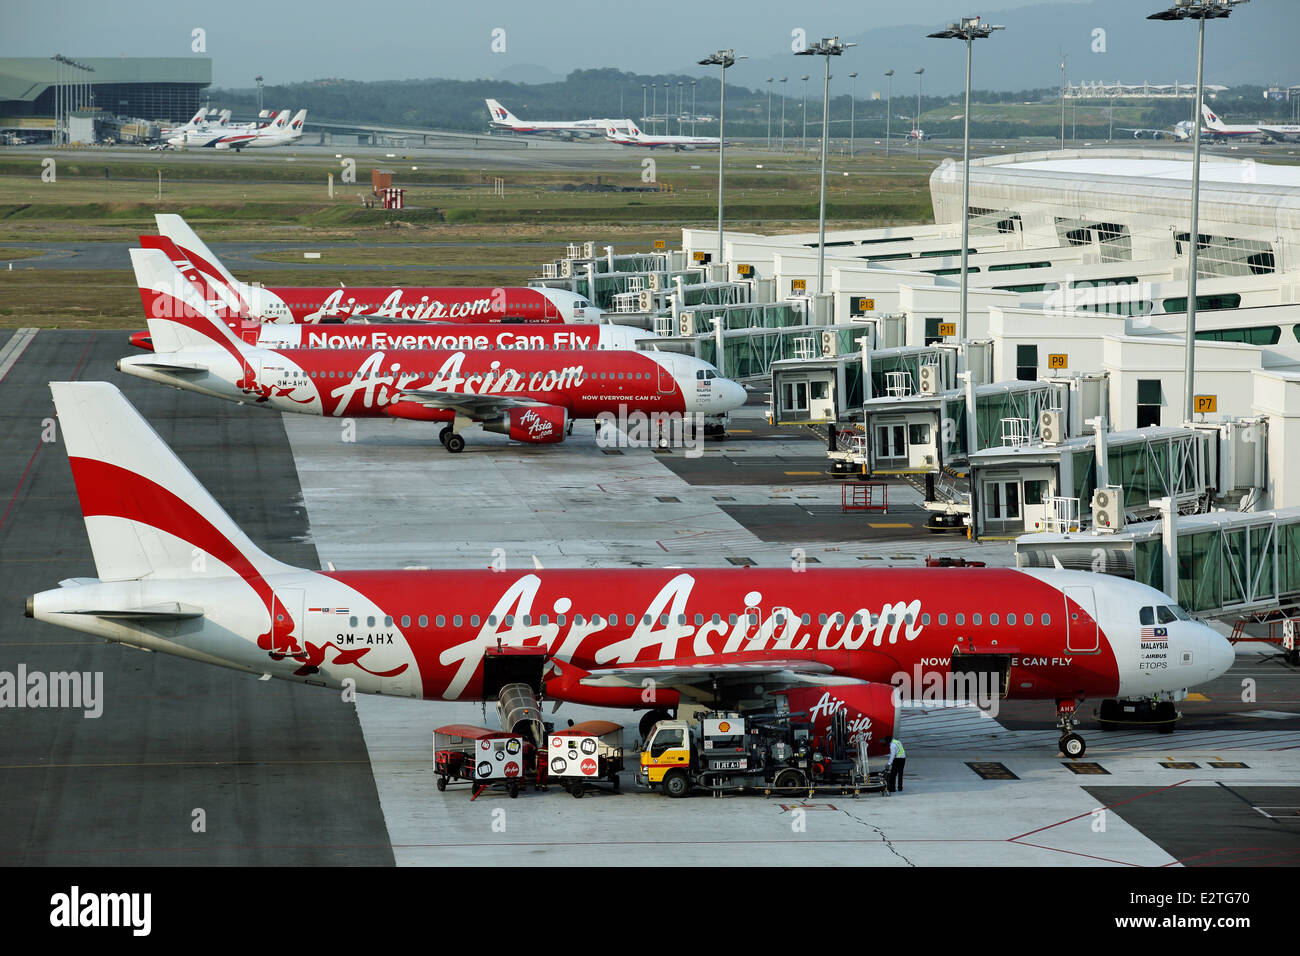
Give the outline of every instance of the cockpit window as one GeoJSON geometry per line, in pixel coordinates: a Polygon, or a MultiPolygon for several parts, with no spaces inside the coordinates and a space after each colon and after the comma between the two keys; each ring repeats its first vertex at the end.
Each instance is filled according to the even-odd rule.
{"type": "Polygon", "coordinates": [[[1174,622],[1178,619],[1174,613],[1172,608],[1167,606],[1160,606],[1156,608],[1157,616],[1157,622],[1160,624],[1166,624],[1174,622]]]}
{"type": "Polygon", "coordinates": [[[1144,626],[1152,626],[1155,624],[1154,607],[1147,606],[1140,609],[1140,624],[1144,626]]]}

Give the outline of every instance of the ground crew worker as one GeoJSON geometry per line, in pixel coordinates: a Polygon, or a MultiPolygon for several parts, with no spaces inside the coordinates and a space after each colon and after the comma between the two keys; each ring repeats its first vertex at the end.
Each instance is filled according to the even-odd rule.
{"type": "Polygon", "coordinates": [[[885,736],[885,742],[889,747],[889,758],[886,770],[887,786],[889,792],[899,791],[903,789],[902,781],[906,758],[906,751],[900,741],[890,736],[885,736]]]}

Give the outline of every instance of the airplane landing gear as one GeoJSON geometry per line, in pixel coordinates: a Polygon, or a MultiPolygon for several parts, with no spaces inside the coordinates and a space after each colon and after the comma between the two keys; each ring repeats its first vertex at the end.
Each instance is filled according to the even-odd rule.
{"type": "Polygon", "coordinates": [[[453,432],[452,426],[449,425],[442,428],[439,433],[439,441],[445,446],[447,445],[448,439],[453,432]]]}
{"type": "Polygon", "coordinates": [[[1057,700],[1058,721],[1057,726],[1062,730],[1062,735],[1059,741],[1059,749],[1062,754],[1072,759],[1082,758],[1086,751],[1086,744],[1083,738],[1074,731],[1077,700],[1073,699],[1057,700]]]}
{"type": "Polygon", "coordinates": [[[459,453],[463,451],[466,443],[463,437],[455,433],[451,433],[447,438],[444,444],[449,453],[459,453]]]}

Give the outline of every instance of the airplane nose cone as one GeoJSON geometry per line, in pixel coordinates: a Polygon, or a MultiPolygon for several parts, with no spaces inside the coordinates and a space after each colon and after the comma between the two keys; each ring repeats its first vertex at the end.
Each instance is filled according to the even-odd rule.
{"type": "Polygon", "coordinates": [[[1235,651],[1232,644],[1225,638],[1216,632],[1209,631],[1207,654],[1209,661],[1209,679],[1212,680],[1227,672],[1235,661],[1235,651]]]}
{"type": "Polygon", "coordinates": [[[743,386],[733,381],[728,380],[722,391],[721,397],[725,409],[729,411],[742,407],[746,402],[747,394],[743,386]]]}

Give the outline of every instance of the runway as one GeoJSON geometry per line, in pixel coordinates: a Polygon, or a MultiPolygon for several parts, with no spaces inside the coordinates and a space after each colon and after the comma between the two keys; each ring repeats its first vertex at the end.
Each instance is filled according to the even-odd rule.
{"type": "MultiPolygon", "coordinates": [[[[0,668],[101,672],[106,694],[102,718],[75,711],[0,709],[0,860],[8,864],[351,865],[675,864],[1076,865],[1201,865],[1300,860],[1300,835],[1284,809],[1300,803],[1300,673],[1257,649],[1243,649],[1234,669],[1181,705],[1185,720],[1173,736],[1136,731],[1103,734],[1084,717],[1091,773],[1078,774],[1056,753],[1051,704],[1011,701],[993,718],[966,708],[908,707],[901,727],[911,757],[901,795],[823,798],[800,805],[759,798],[675,800],[634,791],[576,801],[562,792],[485,795],[472,804],[463,788],[437,792],[430,766],[431,728],[456,721],[492,724],[481,705],[361,697],[354,705],[323,689],[289,685],[98,642],[21,617],[25,595],[94,571],[63,448],[48,436],[51,379],[102,379],[116,383],[259,545],[283,560],[309,567],[485,567],[501,553],[509,567],[709,566],[788,567],[794,559],[841,567],[916,565],[930,552],[1011,564],[1012,548],[870,525],[916,521],[917,493],[895,485],[888,516],[839,514],[840,486],[813,473],[821,448],[811,435],[767,428],[756,405],[738,412],[727,441],[706,443],[699,457],[634,448],[602,449],[584,426],[558,447],[519,446],[474,428],[464,454],[448,455],[425,425],[401,421],[357,421],[354,441],[338,422],[230,405],[119,376],[112,362],[129,351],[125,333],[42,331],[12,346],[0,340],[3,453],[0,457],[0,668]],[[972,767],[993,764],[1007,773],[988,778],[972,767]],[[1243,700],[1243,678],[1254,681],[1255,695],[1243,700]]],[[[635,746],[635,715],[566,705],[546,706],[546,719],[612,718],[626,724],[625,745],[635,746]]]]}

